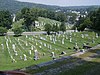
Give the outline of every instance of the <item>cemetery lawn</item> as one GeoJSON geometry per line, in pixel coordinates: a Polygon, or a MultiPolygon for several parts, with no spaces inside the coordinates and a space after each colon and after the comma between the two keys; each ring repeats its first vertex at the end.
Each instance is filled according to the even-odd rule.
{"type": "Polygon", "coordinates": [[[49,75],[47,74],[52,75],[52,74],[59,75],[67,75],[65,74],[72,75],[99,75],[100,73],[100,46],[99,49],[94,50],[87,52],[84,54],[77,57],[73,57],[69,59],[65,59],[61,61],[57,62],[57,61],[53,64],[46,66],[40,67],[36,69],[28,69],[25,71],[31,74],[35,74],[40,73],[40,74],[44,72],[44,75],[46,74],[49,75]],[[76,66],[72,65],[74,66],[72,66],[70,64],[70,63],[74,63],[77,61],[82,61],[78,63],[78,62],[75,64],[79,64],[76,66]],[[60,68],[60,72],[59,73],[58,68],[60,68]],[[86,59],[89,57],[90,57],[90,59],[86,59]],[[68,66],[65,65],[70,65],[71,66],[68,66]],[[94,55],[95,53],[96,55],[97,56],[94,55]],[[55,72],[56,69],[57,72],[55,72]],[[61,67],[64,66],[63,68],[61,67]]]}
{"type": "MultiPolygon", "coordinates": [[[[61,22],[47,18],[41,17],[40,18],[39,16],[38,21],[40,24],[44,23],[47,24],[45,23],[53,25],[57,24],[60,25],[61,23],[61,22]]],[[[72,28],[73,26],[74,25],[70,25],[66,24],[66,29],[68,29],[68,30],[72,28]]],[[[40,25],[38,28],[41,28],[39,29],[44,30],[44,25],[40,25]]]]}
{"type": "Polygon", "coordinates": [[[62,51],[66,52],[66,54],[62,56],[68,56],[76,52],[74,50],[73,48],[77,42],[77,46],[78,45],[80,49],[82,49],[83,43],[87,43],[91,46],[94,46],[98,44],[99,42],[100,44],[100,37],[96,38],[94,32],[79,32],[77,33],[69,33],[57,35],[56,36],[54,35],[49,35],[49,36],[45,35],[41,35],[27,36],[14,37],[12,36],[0,36],[0,70],[12,70],[19,69],[29,66],[38,64],[52,60],[51,53],[52,52],[56,53],[55,54],[56,59],[60,58],[61,57],[62,57],[61,53],[62,51]],[[36,61],[35,61],[33,57],[34,57],[34,50],[37,50],[39,53],[39,57],[40,59],[36,61]],[[18,55],[15,55],[15,53],[12,46],[14,44],[15,46],[15,50],[16,50],[18,55]],[[50,40],[50,36],[53,39],[56,38],[56,40],[54,44],[53,40],[50,40]],[[27,61],[24,61],[24,57],[23,54],[25,54],[27,59],[27,61]],[[14,60],[15,59],[16,62],[12,62],[12,60],[11,56],[12,56],[14,60]],[[83,38],[82,39],[81,34],[84,34],[85,37],[83,38]],[[64,44],[62,44],[62,39],[64,39],[64,44]],[[29,52],[31,49],[32,54],[29,54],[29,52]],[[93,43],[93,36],[95,39],[94,38],[95,43],[93,43]],[[72,38],[72,42],[70,42],[70,38],[72,38]],[[2,46],[2,44],[4,46],[4,50],[2,46]],[[7,44],[8,42],[8,46],[7,48],[7,44]],[[22,58],[22,59],[20,58],[21,56],[22,58]],[[33,46],[33,51],[32,49],[33,46]]]}
{"type": "MultiPolygon", "coordinates": [[[[44,30],[44,25],[47,24],[52,24],[50,25],[59,24],[60,26],[61,22],[47,18],[41,17],[39,17],[38,20],[39,26],[37,26],[35,27],[35,31],[39,31],[44,30]]],[[[8,30],[11,31],[13,31],[11,30],[17,27],[22,27],[22,25],[24,21],[25,20],[21,19],[18,21],[13,23],[12,25],[12,29],[8,30]]],[[[70,29],[74,26],[72,25],[70,25],[66,24],[66,29],[70,29]]]]}

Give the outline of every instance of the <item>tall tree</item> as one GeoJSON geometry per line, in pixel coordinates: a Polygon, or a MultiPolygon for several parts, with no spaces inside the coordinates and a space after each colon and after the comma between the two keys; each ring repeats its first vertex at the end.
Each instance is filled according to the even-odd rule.
{"type": "Polygon", "coordinates": [[[0,27],[3,27],[9,29],[11,28],[12,20],[12,19],[11,15],[9,11],[0,11],[0,27]]]}
{"type": "Polygon", "coordinates": [[[35,20],[37,20],[37,17],[33,11],[32,11],[28,8],[23,8],[21,11],[22,15],[24,19],[24,20],[25,29],[26,27],[28,31],[31,31],[31,27],[33,23],[34,25],[35,23],[34,24],[35,20]]]}
{"type": "Polygon", "coordinates": [[[100,7],[98,10],[93,12],[93,10],[90,15],[90,20],[91,20],[93,24],[92,23],[92,28],[100,31],[100,7]]]}

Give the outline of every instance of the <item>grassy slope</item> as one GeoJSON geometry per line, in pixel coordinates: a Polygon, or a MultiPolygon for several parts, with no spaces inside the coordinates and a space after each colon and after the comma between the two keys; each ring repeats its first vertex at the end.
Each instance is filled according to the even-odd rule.
{"type": "MultiPolygon", "coordinates": [[[[42,22],[47,23],[52,25],[57,23],[59,26],[61,23],[61,22],[47,18],[39,17],[38,20],[41,24],[42,22]]],[[[70,28],[74,25],[69,25],[69,27],[66,23],[66,29],[72,29],[70,28]]],[[[43,26],[42,27],[43,29],[43,26]]]]}
{"type": "MultiPolygon", "coordinates": [[[[39,17],[38,20],[39,23],[42,24],[42,23],[46,24],[47,23],[52,25],[57,23],[58,24],[59,24],[60,26],[61,22],[47,18],[39,17]]],[[[21,27],[23,22],[23,19],[21,19],[18,21],[13,23],[12,25],[12,29],[17,27],[21,27]]],[[[44,25],[40,25],[41,26],[37,27],[36,31],[44,30],[44,25]]],[[[69,27],[66,23],[66,29],[72,29],[70,28],[69,27]]],[[[72,27],[72,26],[73,25],[69,26],[72,27]]],[[[10,31],[11,31],[11,30],[10,29],[10,31]]]]}
{"type": "MultiPolygon", "coordinates": [[[[95,38],[95,43],[92,43],[92,40],[87,39],[89,38],[82,39],[80,34],[82,33],[83,32],[79,33],[75,33],[77,35],[75,36],[74,36],[74,32],[72,35],[74,39],[73,41],[71,44],[69,41],[69,39],[68,39],[65,40],[65,44],[63,44],[65,45],[61,44],[62,37],[63,38],[63,35],[60,36],[60,38],[56,38],[61,41],[58,41],[57,40],[56,44],[53,44],[51,40],[50,42],[49,36],[41,35],[43,37],[47,39],[48,40],[40,40],[39,37],[40,36],[28,36],[28,38],[24,38],[26,37],[24,36],[19,37],[19,39],[24,40],[24,42],[22,42],[21,40],[20,42],[24,48],[24,49],[18,44],[18,40],[15,39],[18,39],[18,37],[9,36],[5,37],[9,39],[10,38],[12,42],[10,44],[10,40],[8,40],[9,45],[11,53],[13,56],[17,61],[16,63],[12,63],[11,60],[10,56],[9,55],[8,50],[6,46],[6,41],[4,37],[2,37],[4,36],[0,37],[0,44],[1,44],[3,43],[5,48],[3,52],[2,49],[1,45],[0,46],[0,57],[2,61],[0,61],[0,70],[10,70],[22,68],[28,66],[37,64],[48,61],[52,60],[52,58],[50,56],[51,53],[49,52],[54,51],[56,53],[56,57],[59,58],[59,54],[63,51],[67,52],[66,56],[67,55],[71,55],[70,54],[74,53],[73,48],[74,45],[75,47],[75,42],[74,40],[77,40],[78,46],[80,46],[80,48],[82,47],[82,43],[84,43],[84,41],[89,42],[91,46],[94,46],[98,44],[100,40],[100,37],[96,39],[95,38]],[[26,44],[24,43],[26,40],[27,42],[32,44],[36,46],[37,50],[42,54],[40,54],[41,58],[40,60],[36,61],[33,60],[33,54],[34,56],[33,52],[31,56],[27,53],[29,52],[27,51],[31,49],[31,45],[29,44],[28,46],[24,45],[26,44]],[[47,50],[49,49],[45,47],[39,43],[41,41],[42,41],[42,42],[47,44],[52,45],[52,50],[47,50]],[[20,60],[20,57],[18,57],[22,55],[21,53],[26,54],[28,57],[28,61],[26,61],[20,60]],[[16,44],[16,49],[18,52],[19,56],[16,56],[15,56],[13,51],[12,48],[12,44],[16,44]],[[44,53],[46,53],[46,55],[44,56],[41,55],[44,53]],[[42,46],[42,49],[39,48],[39,46],[42,46]],[[68,49],[69,46],[72,49],[68,49]],[[29,58],[30,56],[32,59],[32,60],[29,58]],[[36,42],[37,42],[38,45],[36,45],[36,42]],[[33,37],[34,40],[32,40],[33,37]],[[28,39],[29,37],[30,39],[28,39]],[[36,39],[37,41],[35,41],[36,39]]],[[[84,32],[84,34],[89,34],[89,35],[91,39],[94,35],[94,33],[90,32],[86,33],[88,32],[84,32]]],[[[68,36],[68,38],[71,37],[69,36],[68,36]]],[[[64,37],[65,38],[67,37],[64,37]]]]}

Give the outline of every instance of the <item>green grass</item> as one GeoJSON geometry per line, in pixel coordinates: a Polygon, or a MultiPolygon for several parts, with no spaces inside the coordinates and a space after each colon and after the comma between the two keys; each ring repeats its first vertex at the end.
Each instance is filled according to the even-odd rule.
{"type": "MultiPolygon", "coordinates": [[[[47,23],[53,25],[57,23],[59,26],[61,23],[61,22],[47,18],[39,17],[38,20],[40,23],[45,23],[46,24],[47,23]]],[[[71,29],[73,25],[67,25],[66,23],[66,29],[71,29]]],[[[43,30],[44,28],[44,26],[40,26],[39,28],[43,30]]]]}
{"type": "MultiPolygon", "coordinates": [[[[83,65],[77,66],[75,68],[61,72],[59,75],[64,75],[68,74],[69,75],[99,75],[100,73],[100,54],[99,56],[95,57],[97,56],[93,57],[95,58],[90,61],[86,60],[88,61],[84,61],[86,62],[82,64],[83,65]]],[[[97,53],[97,51],[100,51],[100,49],[95,49],[97,50],[93,50],[86,53],[78,57],[81,58],[83,58],[81,59],[88,57],[97,53]]]]}
{"type": "Polygon", "coordinates": [[[65,74],[70,75],[99,75],[100,73],[100,63],[88,62],[84,63],[83,65],[79,66],[76,67],[67,71],[61,73],[58,75],[67,75],[65,74]]]}
{"type": "MultiPolygon", "coordinates": [[[[28,36],[28,38],[25,37],[27,36],[14,37],[12,36],[0,36],[0,70],[11,70],[23,68],[29,66],[38,64],[52,60],[51,53],[52,51],[56,53],[55,54],[56,58],[60,58],[60,55],[62,51],[65,51],[66,53],[65,57],[66,56],[70,55],[76,52],[73,49],[74,45],[75,47],[75,42],[77,42],[79,47],[82,48],[82,44],[85,42],[89,42],[90,47],[91,46],[94,46],[98,44],[100,40],[100,36],[99,38],[95,38],[95,43],[92,43],[92,39],[89,38],[95,37],[95,33],[91,32],[81,32],[77,33],[72,33],[72,42],[69,42],[70,33],[68,34],[67,35],[68,39],[67,40],[66,37],[63,37],[63,34],[60,35],[58,39],[58,37],[55,39],[59,40],[58,42],[57,40],[55,45],[49,38],[49,36],[50,36],[54,36],[52,35],[46,36],[48,35],[42,35],[28,36]],[[34,50],[36,49],[38,50],[40,59],[36,61],[33,60],[34,52],[35,51],[32,51],[32,55],[29,55],[29,50],[31,50],[31,46],[33,45],[37,48],[34,48],[34,50]],[[18,52],[18,56],[15,56],[15,54],[12,48],[12,44],[15,44],[16,46],[16,51],[18,52]],[[27,55],[27,59],[29,60],[25,61],[21,60],[20,57],[21,55],[24,58],[23,54],[26,54],[27,55]],[[85,39],[82,39],[80,34],[82,33],[83,34],[89,34],[89,36],[84,38],[85,39]],[[5,37],[8,39],[9,48],[10,52],[11,53],[9,54],[6,44],[7,39],[6,41],[5,37]],[[10,54],[14,57],[13,58],[18,62],[12,63],[12,59],[10,58],[10,54]],[[44,47],[44,43],[47,45],[51,45],[52,47],[52,49],[48,49],[47,47],[44,47]],[[62,44],[61,45],[61,40],[64,38],[66,39],[64,41],[66,43],[62,44]],[[46,40],[42,40],[39,38],[40,36],[46,38],[46,40]],[[4,44],[4,51],[2,48],[1,44],[4,44]],[[25,44],[26,40],[28,42],[28,46],[26,46],[26,42],[25,44]],[[20,40],[20,44],[18,43],[18,39],[20,39],[19,42],[20,40]],[[45,56],[43,56],[43,53],[45,53],[45,56]],[[40,42],[42,42],[43,44],[41,45],[40,42]],[[37,43],[39,45],[36,45],[36,41],[37,43]],[[70,47],[72,49],[67,49],[70,47]],[[42,48],[39,48],[40,45],[42,48]],[[10,41],[11,39],[11,43],[10,41]],[[21,43],[21,47],[20,45],[21,43]]],[[[65,33],[64,35],[66,35],[65,33]]]]}
{"type": "Polygon", "coordinates": [[[53,69],[64,65],[64,64],[68,64],[77,60],[78,59],[72,58],[71,60],[69,59],[65,59],[62,61],[55,62],[55,63],[47,66],[43,66],[38,68],[39,69],[26,69],[26,72],[32,74],[39,73],[49,69],[53,69]]]}

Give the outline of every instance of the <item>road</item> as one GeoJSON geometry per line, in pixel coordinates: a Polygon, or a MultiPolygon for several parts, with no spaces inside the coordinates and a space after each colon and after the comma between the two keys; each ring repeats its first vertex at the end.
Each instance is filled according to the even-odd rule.
{"type": "MultiPolygon", "coordinates": [[[[37,35],[42,34],[46,34],[46,31],[40,31],[38,32],[23,32],[22,35],[37,35]]],[[[14,35],[14,32],[7,32],[7,35],[14,35]]],[[[74,30],[68,30],[65,32],[74,32],[74,30]]],[[[61,32],[60,31],[60,33],[61,33],[61,32]]]]}
{"type": "MultiPolygon", "coordinates": [[[[37,35],[42,34],[46,34],[46,32],[45,31],[42,31],[38,32],[23,32],[22,35],[37,35]]],[[[14,35],[14,32],[7,32],[7,35],[14,35]]]]}

